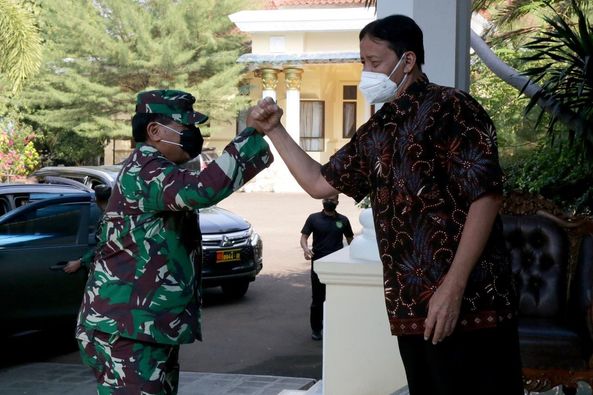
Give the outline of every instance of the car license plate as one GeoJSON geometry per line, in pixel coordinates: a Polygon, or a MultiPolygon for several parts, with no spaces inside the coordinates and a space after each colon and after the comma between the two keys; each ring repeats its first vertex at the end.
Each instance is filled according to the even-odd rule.
{"type": "Polygon", "coordinates": [[[234,250],[229,250],[217,251],[216,254],[216,263],[231,262],[236,261],[240,261],[240,251],[241,250],[238,249],[234,250]]]}

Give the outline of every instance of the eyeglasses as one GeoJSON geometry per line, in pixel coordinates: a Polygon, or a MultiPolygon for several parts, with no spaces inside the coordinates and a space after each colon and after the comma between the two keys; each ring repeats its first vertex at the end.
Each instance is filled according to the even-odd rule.
{"type": "Polygon", "coordinates": [[[181,132],[174,129],[166,125],[162,124],[158,122],[154,122],[157,124],[165,128],[170,130],[179,135],[183,135],[183,132],[186,130],[182,130],[181,132]]]}

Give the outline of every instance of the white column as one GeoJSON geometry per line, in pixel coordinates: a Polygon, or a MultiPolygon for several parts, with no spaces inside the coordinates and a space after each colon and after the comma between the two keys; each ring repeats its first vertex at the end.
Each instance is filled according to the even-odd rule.
{"type": "Polygon", "coordinates": [[[394,14],[402,14],[413,18],[423,31],[425,54],[425,63],[423,70],[432,82],[447,86],[453,86],[467,91],[469,87],[469,46],[471,10],[471,0],[424,0],[420,1],[408,0],[377,0],[377,18],[382,18],[394,14]]]}
{"type": "Polygon", "coordinates": [[[361,211],[360,221],[363,226],[362,234],[356,236],[350,246],[316,261],[316,270],[321,282],[326,284],[326,299],[324,307],[323,366],[323,394],[328,395],[384,395],[393,394],[407,384],[403,364],[399,355],[397,338],[391,335],[386,311],[383,284],[383,270],[380,262],[374,230],[371,209],[361,211]]]}
{"type": "Polygon", "coordinates": [[[285,68],[284,71],[285,75],[286,89],[286,129],[294,140],[299,144],[300,136],[300,93],[302,69],[294,68],[285,68]]]}
{"type": "MultiPolygon", "coordinates": [[[[286,129],[292,138],[299,144],[300,136],[300,93],[302,69],[298,68],[284,68],[286,91],[286,101],[284,117],[284,124],[286,129]]],[[[277,170],[275,176],[273,190],[276,192],[302,192],[302,189],[291,174],[286,166],[279,156],[277,156],[275,165],[277,170]]]]}
{"type": "MultiPolygon", "coordinates": [[[[268,168],[259,173],[255,178],[245,185],[243,186],[242,190],[246,192],[273,191],[274,189],[274,183],[277,178],[277,163],[281,160],[278,152],[271,142],[268,137],[265,137],[270,147],[272,153],[276,161],[268,168]]],[[[278,83],[278,76],[279,70],[269,67],[263,67],[255,71],[255,76],[260,77],[262,85],[262,98],[269,97],[273,98],[276,102],[277,96],[276,90],[278,83]]]]}

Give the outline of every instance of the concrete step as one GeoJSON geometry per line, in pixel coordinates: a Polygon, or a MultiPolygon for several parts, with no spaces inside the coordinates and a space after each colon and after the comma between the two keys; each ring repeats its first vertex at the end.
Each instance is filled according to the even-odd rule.
{"type": "Polygon", "coordinates": [[[321,395],[323,394],[322,390],[323,388],[323,384],[321,380],[320,380],[307,391],[307,395],[321,395]]]}
{"type": "Polygon", "coordinates": [[[320,380],[307,390],[284,390],[277,395],[321,395],[323,394],[322,389],[322,381],[320,380]]]}

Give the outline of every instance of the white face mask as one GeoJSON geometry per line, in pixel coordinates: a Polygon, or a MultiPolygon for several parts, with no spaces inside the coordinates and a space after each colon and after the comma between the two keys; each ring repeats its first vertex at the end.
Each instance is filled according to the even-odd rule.
{"type": "Polygon", "coordinates": [[[398,90],[403,84],[407,78],[408,74],[406,72],[402,81],[398,84],[391,80],[390,78],[404,58],[403,54],[402,56],[390,74],[386,75],[382,73],[363,71],[361,75],[361,80],[359,86],[359,88],[365,97],[368,103],[372,104],[389,102],[395,97],[398,90]]]}

